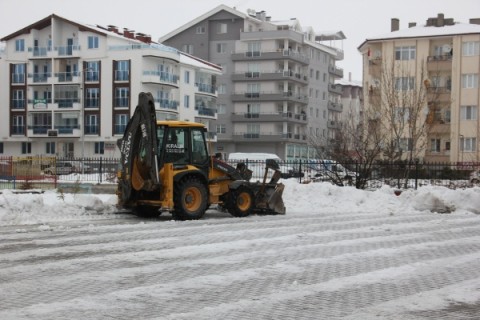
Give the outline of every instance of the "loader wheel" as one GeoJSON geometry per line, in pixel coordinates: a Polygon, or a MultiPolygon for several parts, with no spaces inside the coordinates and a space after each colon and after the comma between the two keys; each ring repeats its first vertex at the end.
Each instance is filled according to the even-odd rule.
{"type": "Polygon", "coordinates": [[[231,195],[228,199],[229,202],[227,206],[228,210],[230,214],[236,217],[245,217],[251,214],[254,207],[254,199],[253,192],[248,188],[244,187],[240,187],[237,189],[232,191],[231,195]]]}
{"type": "Polygon", "coordinates": [[[207,191],[205,185],[196,178],[192,177],[180,181],[175,187],[174,194],[174,204],[175,208],[173,214],[175,219],[182,220],[194,220],[202,218],[207,208],[207,191]]]}

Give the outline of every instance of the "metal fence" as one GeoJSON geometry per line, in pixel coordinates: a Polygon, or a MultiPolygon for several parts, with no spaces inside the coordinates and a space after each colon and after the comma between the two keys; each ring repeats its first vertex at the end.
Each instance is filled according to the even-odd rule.
{"type": "MultiPolygon", "coordinates": [[[[427,185],[445,186],[450,188],[469,187],[479,183],[480,163],[463,163],[459,164],[443,163],[397,162],[376,162],[372,164],[357,162],[340,162],[329,160],[294,160],[278,162],[283,179],[296,179],[301,182],[327,182],[342,186],[350,185],[362,189],[373,189],[388,185],[399,189],[416,188],[427,185]]],[[[26,157],[0,156],[0,189],[53,189],[68,185],[99,185],[108,184],[113,185],[117,183],[118,158],[65,158],[40,156],[36,157],[26,157]]],[[[265,173],[265,161],[253,161],[246,159],[244,161],[252,172],[252,180],[262,180],[265,173]]],[[[237,162],[227,161],[231,166],[236,166],[237,162]]],[[[268,172],[267,178],[271,177],[272,172],[268,172]]]]}
{"type": "Polygon", "coordinates": [[[55,189],[63,185],[67,185],[78,184],[82,185],[89,184],[115,184],[119,159],[111,158],[65,158],[42,156],[35,157],[29,156],[24,157],[10,156],[0,156],[0,189],[55,189]]]}

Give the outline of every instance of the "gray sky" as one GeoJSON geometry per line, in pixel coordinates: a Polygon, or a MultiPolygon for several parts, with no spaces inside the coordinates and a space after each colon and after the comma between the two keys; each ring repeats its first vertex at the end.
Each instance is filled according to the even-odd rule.
{"type": "Polygon", "coordinates": [[[446,18],[453,18],[458,22],[468,22],[469,18],[480,18],[480,0],[337,0],[333,1],[313,0],[295,0],[291,1],[277,0],[175,0],[171,1],[159,0],[84,0],[77,1],[66,0],[0,0],[0,38],[10,34],[53,13],[68,19],[87,24],[96,24],[106,26],[110,24],[123,28],[127,28],[152,35],[155,40],[221,4],[236,8],[245,13],[247,9],[264,10],[274,20],[286,20],[297,17],[303,27],[311,26],[316,31],[329,30],[342,30],[348,39],[335,44],[345,50],[345,59],[337,64],[344,69],[345,79],[351,71],[353,80],[361,80],[362,76],[361,56],[356,49],[365,39],[390,32],[390,18],[400,18],[400,29],[407,28],[409,22],[424,24],[428,17],[434,17],[439,13],[444,13],[446,18]]]}

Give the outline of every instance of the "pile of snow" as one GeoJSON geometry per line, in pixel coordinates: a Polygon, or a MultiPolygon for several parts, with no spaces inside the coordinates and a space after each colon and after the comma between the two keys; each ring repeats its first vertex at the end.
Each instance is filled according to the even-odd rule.
{"type": "MultiPolygon", "coordinates": [[[[374,191],[359,190],[352,187],[340,187],[327,183],[318,183],[300,184],[295,179],[283,180],[285,187],[283,196],[288,215],[307,214],[362,212],[381,212],[387,215],[415,213],[421,211],[441,213],[469,213],[480,214],[480,191],[478,187],[454,190],[444,187],[422,187],[417,190],[403,190],[400,195],[396,196],[393,188],[386,186],[374,191]]],[[[52,190],[37,194],[18,194],[4,189],[0,195],[0,225],[41,224],[56,221],[61,221],[85,219],[94,219],[113,214],[117,211],[116,205],[117,199],[115,195],[109,194],[61,194],[52,190]]]]}

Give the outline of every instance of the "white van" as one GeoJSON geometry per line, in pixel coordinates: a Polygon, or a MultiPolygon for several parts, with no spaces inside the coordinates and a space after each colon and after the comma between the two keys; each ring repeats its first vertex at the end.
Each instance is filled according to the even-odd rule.
{"type": "MultiPolygon", "coordinates": [[[[256,180],[262,180],[265,172],[265,163],[267,159],[273,159],[278,162],[282,160],[275,154],[267,153],[230,153],[228,157],[228,163],[235,167],[239,163],[243,162],[247,165],[248,169],[252,171],[252,178],[256,180]]],[[[267,178],[270,179],[273,174],[270,169],[267,178]]]]}
{"type": "Polygon", "coordinates": [[[249,161],[265,161],[268,159],[273,159],[278,162],[282,161],[278,155],[270,153],[230,153],[228,157],[228,161],[231,162],[235,161],[236,162],[240,162],[240,161],[244,162],[249,161]]]}

